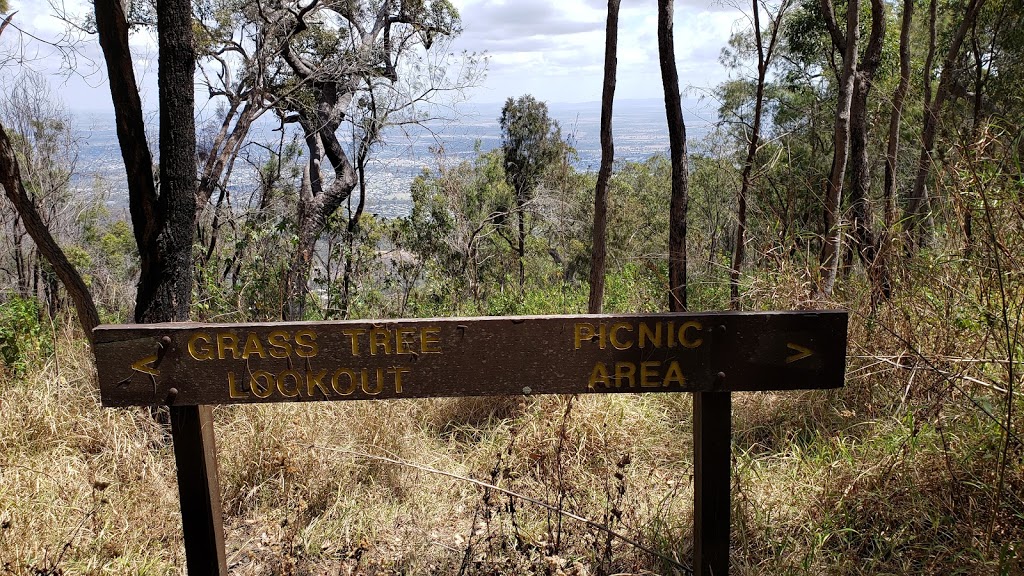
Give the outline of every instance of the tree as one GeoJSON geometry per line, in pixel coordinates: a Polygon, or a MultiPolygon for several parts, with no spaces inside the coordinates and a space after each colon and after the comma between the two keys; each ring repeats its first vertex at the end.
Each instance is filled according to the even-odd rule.
{"type": "Polygon", "coordinates": [[[757,57],[757,78],[755,86],[753,117],[748,130],[745,123],[743,132],[747,135],[747,150],[741,174],[741,185],[737,200],[737,225],[730,277],[730,304],[732,308],[738,310],[740,306],[739,281],[745,257],[748,195],[753,184],[755,159],[760,146],[765,100],[765,90],[767,75],[777,44],[784,16],[789,5],[789,1],[785,0],[779,5],[774,15],[769,12],[768,41],[765,45],[761,28],[761,1],[753,0],[752,5],[754,44],[757,57]]]}
{"type": "Polygon", "coordinates": [[[606,30],[606,41],[602,98],[600,138],[601,142],[601,162],[595,190],[592,250],[588,312],[597,314],[602,311],[606,262],[607,195],[614,159],[614,147],[612,131],[612,114],[616,77],[617,59],[616,61],[619,0],[609,0],[606,30]]]}
{"type": "Polygon", "coordinates": [[[833,135],[834,147],[832,164],[825,188],[823,239],[819,262],[820,266],[819,295],[831,296],[838,272],[839,254],[842,235],[841,209],[842,193],[850,145],[850,118],[855,79],[860,31],[859,26],[859,0],[849,0],[847,7],[845,34],[839,29],[831,0],[820,0],[821,11],[831,38],[833,49],[842,54],[842,60],[838,75],[838,86],[833,135]]]}
{"type": "MultiPolygon", "coordinates": [[[[298,125],[307,149],[307,176],[292,199],[291,221],[285,226],[294,238],[283,274],[285,290],[281,315],[288,320],[305,317],[315,248],[328,224],[358,189],[363,207],[367,191],[362,172],[374,148],[383,142],[386,127],[427,121],[449,93],[455,97],[481,77],[482,61],[473,54],[448,54],[448,41],[461,32],[459,13],[448,0],[326,2],[298,0],[277,0],[256,5],[240,0],[209,0],[196,4],[197,41],[205,65],[200,68],[209,97],[219,103],[221,112],[202,151],[198,193],[202,219],[199,238],[204,247],[204,264],[211,263],[222,227],[236,216],[228,188],[236,161],[246,145],[253,122],[271,110],[284,125],[298,125]]],[[[355,235],[362,209],[347,212],[349,236],[355,235]]],[[[248,243],[228,245],[227,249],[244,250],[248,243]]],[[[226,258],[236,261],[245,258],[237,253],[226,258]]]]}
{"type": "Polygon", "coordinates": [[[62,249],[52,235],[46,223],[38,211],[34,201],[26,191],[11,141],[2,125],[0,125],[0,183],[37,247],[47,260],[73,300],[80,323],[89,342],[93,342],[92,329],[99,325],[99,315],[88,288],[79,272],[71,263],[62,249]]]}
{"type": "MultiPolygon", "coordinates": [[[[88,341],[93,342],[92,330],[99,324],[99,315],[89,290],[80,273],[70,261],[65,253],[53,236],[33,197],[26,190],[13,144],[2,124],[0,124],[0,182],[19,217],[23,226],[32,238],[39,251],[46,259],[72,299],[81,325],[88,341]]],[[[0,25],[0,35],[11,21],[12,13],[0,25]]],[[[0,0],[0,14],[8,10],[5,0],[0,0]]]]}
{"type": "MultiPolygon", "coordinates": [[[[876,295],[888,295],[890,291],[887,270],[882,265],[885,261],[877,262],[878,246],[874,230],[874,218],[870,199],[871,183],[869,149],[868,97],[881,61],[886,24],[885,6],[882,0],[871,0],[871,27],[867,44],[855,72],[850,114],[850,201],[853,218],[853,236],[858,253],[872,280],[872,288],[876,295]]],[[[826,20],[830,27],[833,21],[826,20]]]]}
{"type": "MultiPolygon", "coordinates": [[[[157,7],[157,25],[159,62],[158,79],[161,128],[159,142],[161,157],[159,194],[153,176],[153,167],[145,135],[141,104],[128,47],[128,27],[123,3],[118,0],[95,0],[96,25],[106,65],[116,117],[118,138],[128,177],[130,210],[141,266],[135,313],[137,323],[188,320],[192,288],[192,243],[195,231],[196,205],[194,93],[193,82],[196,61],[190,0],[161,0],[157,7]]],[[[176,462],[183,523],[205,529],[184,534],[189,573],[226,573],[217,474],[206,467],[214,453],[212,411],[209,406],[171,406],[169,412],[176,462]]]]}
{"type": "Polygon", "coordinates": [[[300,319],[304,316],[309,272],[316,243],[330,218],[358,186],[360,166],[364,165],[371,147],[378,143],[385,125],[424,120],[415,107],[434,98],[441,91],[460,89],[476,80],[476,65],[465,67],[463,75],[450,84],[436,68],[423,64],[429,71],[425,81],[404,82],[399,70],[421,51],[443,48],[434,42],[460,33],[460,22],[457,10],[445,0],[411,2],[388,0],[377,5],[369,2],[317,3],[282,2],[259,12],[261,23],[279,47],[281,76],[274,90],[276,111],[287,121],[300,125],[310,155],[295,211],[295,245],[286,275],[284,319],[300,319]],[[340,139],[339,130],[346,121],[351,123],[355,132],[355,165],[340,139]],[[334,174],[326,174],[324,159],[334,174]]]}
{"type": "Polygon", "coordinates": [[[560,127],[557,122],[549,118],[547,105],[530,95],[525,95],[516,99],[508,98],[504,105],[499,119],[502,135],[502,146],[506,179],[515,193],[515,206],[513,211],[517,221],[517,235],[513,244],[519,258],[519,284],[521,290],[525,283],[525,269],[524,264],[526,232],[526,210],[536,188],[548,166],[556,160],[562,148],[560,127]]]}
{"type": "Polygon", "coordinates": [[[479,314],[486,299],[488,285],[495,285],[507,271],[510,261],[509,247],[497,236],[501,221],[507,216],[506,212],[512,193],[504,177],[501,151],[477,152],[474,161],[451,162],[442,149],[436,152],[436,167],[425,171],[412,182],[410,189],[413,201],[413,209],[409,219],[412,239],[409,243],[425,266],[428,274],[428,286],[435,286],[451,295],[454,302],[471,300],[477,308],[474,312],[479,314]]]}
{"type": "Polygon", "coordinates": [[[933,72],[930,65],[935,48],[936,30],[936,1],[932,0],[930,7],[929,30],[929,51],[925,70],[924,121],[921,138],[921,145],[917,169],[912,189],[909,195],[905,218],[908,223],[908,245],[912,251],[927,244],[931,226],[927,224],[931,201],[926,188],[927,180],[931,170],[940,113],[953,85],[955,68],[960,50],[967,33],[974,25],[985,0],[969,0],[959,25],[954,31],[943,59],[938,87],[932,95],[931,76],[933,72]]]}
{"type": "Polygon", "coordinates": [[[669,136],[672,171],[671,180],[672,186],[669,221],[669,310],[674,311],[687,311],[687,248],[686,244],[688,197],[688,174],[685,125],[682,113],[678,76],[675,59],[673,32],[673,2],[669,0],[658,0],[658,38],[659,56],[669,136]]]}
{"type": "Polygon", "coordinates": [[[191,38],[191,12],[188,13],[188,34],[174,42],[169,38],[162,39],[171,58],[191,58],[192,65],[180,70],[169,65],[160,67],[161,141],[161,190],[157,190],[152,158],[146,138],[142,107],[128,45],[128,24],[120,2],[112,0],[97,0],[95,12],[96,25],[105,60],[115,114],[118,138],[127,174],[130,214],[140,258],[140,277],[136,295],[135,321],[140,322],[180,321],[188,318],[192,283],[191,253],[196,209],[195,188],[195,143],[194,120],[192,113],[194,54],[191,38]],[[169,172],[164,180],[164,170],[169,172]]]}
{"type": "Polygon", "coordinates": [[[888,261],[892,252],[892,232],[895,222],[897,190],[897,157],[899,148],[901,120],[910,83],[911,60],[910,55],[910,35],[915,0],[903,0],[899,44],[899,80],[892,97],[892,107],[888,129],[884,169],[883,216],[883,227],[880,235],[877,267],[883,276],[880,285],[881,290],[876,290],[876,295],[888,299],[891,295],[891,287],[888,281],[888,261]]]}

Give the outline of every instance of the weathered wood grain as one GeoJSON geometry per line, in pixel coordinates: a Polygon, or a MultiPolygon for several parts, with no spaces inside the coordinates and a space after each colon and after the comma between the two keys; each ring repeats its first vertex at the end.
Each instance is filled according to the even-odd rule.
{"type": "Polygon", "coordinates": [[[808,312],[702,313],[463,318],[299,323],[221,324],[172,323],[147,325],[101,326],[95,330],[95,352],[103,403],[107,406],[228,404],[233,403],[567,393],[732,391],[836,388],[844,384],[847,314],[841,310],[808,312]]]}

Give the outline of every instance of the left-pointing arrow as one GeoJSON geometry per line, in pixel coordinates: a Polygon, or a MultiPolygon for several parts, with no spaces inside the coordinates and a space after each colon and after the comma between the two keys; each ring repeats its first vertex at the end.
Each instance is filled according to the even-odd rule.
{"type": "Polygon", "coordinates": [[[131,366],[133,370],[155,376],[159,375],[159,370],[154,366],[151,365],[156,362],[159,356],[155,355],[148,356],[134,362],[131,366]]]}

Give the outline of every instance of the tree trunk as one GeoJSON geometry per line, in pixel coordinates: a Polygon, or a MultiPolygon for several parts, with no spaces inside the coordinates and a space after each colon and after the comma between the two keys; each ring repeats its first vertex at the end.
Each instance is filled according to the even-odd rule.
{"type": "Polygon", "coordinates": [[[838,272],[840,242],[842,237],[841,206],[843,183],[849,152],[851,103],[853,94],[855,69],[858,51],[859,29],[858,22],[859,0],[851,0],[847,7],[847,23],[845,36],[839,34],[830,0],[822,0],[822,9],[832,33],[833,46],[844,53],[840,74],[834,126],[834,153],[829,177],[826,184],[824,210],[824,236],[820,258],[821,277],[818,289],[818,296],[831,297],[838,272]]]}
{"type": "Polygon", "coordinates": [[[192,284],[192,247],[195,230],[196,208],[196,140],[194,114],[194,79],[196,55],[193,43],[191,6],[188,0],[161,0],[158,9],[158,46],[160,61],[158,76],[158,89],[160,105],[160,192],[158,204],[157,233],[149,250],[140,250],[140,254],[151,253],[155,261],[141,278],[135,316],[138,322],[183,321],[189,318],[192,284]]]}
{"type": "MultiPolygon", "coordinates": [[[[157,7],[160,112],[161,190],[157,197],[151,157],[145,137],[142,110],[128,45],[128,27],[121,0],[95,0],[96,25],[106,64],[116,117],[118,138],[128,178],[130,212],[140,256],[140,274],[135,313],[136,322],[184,321],[188,319],[192,285],[191,255],[196,215],[196,186],[194,92],[195,57],[190,0],[161,0],[157,7]]],[[[213,435],[212,409],[208,406],[172,406],[169,411],[177,470],[183,525],[194,528],[184,530],[187,569],[189,573],[226,574],[226,568],[213,435]]]]}
{"type": "Polygon", "coordinates": [[[882,253],[887,253],[889,240],[895,222],[896,168],[900,134],[900,127],[905,99],[909,88],[910,76],[910,33],[913,15],[914,0],[904,0],[899,45],[900,79],[892,98],[893,108],[890,119],[885,164],[884,205],[884,226],[882,248],[882,253]]]}
{"type": "MultiPolygon", "coordinates": [[[[927,245],[932,226],[929,222],[931,209],[926,186],[926,182],[931,169],[940,113],[952,83],[953,68],[967,32],[972,26],[985,0],[971,0],[961,21],[951,40],[944,58],[939,83],[931,102],[926,101],[920,151],[917,170],[905,217],[908,222],[909,247],[912,252],[927,245]]],[[[933,14],[930,25],[930,33],[933,39],[936,34],[934,13],[935,7],[933,2],[932,7],[933,14]]],[[[925,75],[931,75],[930,67],[925,70],[925,75]]]]}
{"type": "Polygon", "coordinates": [[[517,194],[517,226],[518,224],[516,250],[518,259],[519,285],[520,293],[524,292],[525,280],[525,228],[526,206],[526,200],[523,194],[517,194]]]}
{"type": "Polygon", "coordinates": [[[614,159],[614,149],[612,129],[612,115],[614,94],[616,82],[617,56],[617,31],[620,0],[608,0],[608,12],[606,28],[606,43],[602,99],[600,136],[602,156],[595,191],[595,204],[588,312],[595,314],[602,313],[605,278],[606,262],[607,195],[614,159]]]}
{"type": "Polygon", "coordinates": [[[293,251],[285,282],[286,301],[282,312],[283,320],[302,320],[305,316],[309,276],[317,241],[331,216],[349,198],[357,183],[357,175],[355,169],[337,138],[336,131],[340,124],[340,117],[333,112],[339,101],[332,99],[333,92],[321,95],[320,113],[311,121],[304,118],[299,121],[304,131],[307,148],[310,153],[296,211],[297,228],[296,233],[297,241],[293,251]],[[329,186],[324,187],[323,166],[324,156],[328,159],[334,170],[334,179],[329,186]]]}
{"type": "Polygon", "coordinates": [[[867,105],[875,74],[881,61],[882,47],[885,31],[885,12],[882,0],[871,0],[871,31],[863,60],[855,74],[850,118],[851,122],[850,149],[851,209],[853,216],[853,236],[858,254],[869,276],[874,294],[885,294],[889,292],[887,271],[876,260],[878,246],[873,227],[874,218],[870,199],[871,181],[868,137],[869,127],[867,105]]]}
{"type": "MultiPolygon", "coordinates": [[[[308,164],[304,170],[297,207],[296,245],[292,252],[286,279],[285,291],[286,297],[283,319],[287,321],[299,321],[304,319],[307,299],[309,273],[318,230],[315,224],[316,200],[313,190],[315,183],[312,168],[308,164]]],[[[310,146],[311,157],[310,164],[314,163],[317,156],[316,147],[310,146]]]]}
{"type": "Polygon", "coordinates": [[[760,141],[763,112],[764,92],[767,71],[773,54],[782,20],[789,2],[783,2],[779,7],[777,14],[772,20],[768,46],[764,47],[760,25],[760,10],[758,0],[752,0],[755,43],[758,55],[758,76],[755,95],[754,117],[747,152],[742,171],[741,187],[737,200],[737,226],[732,266],[730,273],[730,307],[735,310],[739,310],[740,306],[739,282],[745,257],[745,235],[747,219],[747,198],[752,185],[754,164],[760,141]]]}
{"type": "Polygon", "coordinates": [[[17,159],[10,140],[2,125],[0,125],[0,182],[27,231],[31,236],[39,251],[47,260],[71,297],[84,332],[89,342],[93,343],[93,328],[99,325],[99,316],[94,302],[86,284],[77,270],[69,261],[38,212],[34,203],[24,188],[17,159]]]}
{"type": "Polygon", "coordinates": [[[348,199],[350,215],[345,238],[347,252],[345,256],[345,261],[343,275],[343,298],[341,307],[342,317],[347,319],[349,315],[353,275],[354,271],[353,260],[355,256],[355,242],[356,236],[359,231],[359,224],[365,207],[366,193],[365,165],[369,154],[360,154],[357,164],[357,173],[359,184],[359,197],[356,209],[353,213],[351,207],[351,195],[348,199]]]}
{"type": "Polygon", "coordinates": [[[674,49],[673,24],[673,0],[658,0],[658,38],[659,56],[670,143],[671,173],[671,195],[669,223],[669,309],[674,312],[687,311],[687,248],[686,244],[688,200],[688,173],[685,124],[683,117],[674,49]]]}
{"type": "Polygon", "coordinates": [[[141,270],[136,302],[135,318],[138,323],[188,320],[192,285],[191,257],[196,215],[196,182],[194,96],[195,51],[193,44],[191,9],[188,0],[162,0],[158,9],[158,36],[160,63],[158,75],[160,110],[161,189],[158,197],[153,172],[153,165],[145,134],[142,109],[128,44],[128,28],[122,2],[115,0],[96,0],[95,5],[96,26],[106,65],[116,121],[118,138],[125,166],[129,191],[129,205],[135,238],[139,249],[141,270]]]}

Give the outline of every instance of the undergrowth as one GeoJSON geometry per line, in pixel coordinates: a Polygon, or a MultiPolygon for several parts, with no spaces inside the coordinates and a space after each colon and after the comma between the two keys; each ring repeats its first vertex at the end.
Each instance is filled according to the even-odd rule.
{"type": "MultiPolygon", "coordinates": [[[[361,402],[218,407],[215,417],[229,568],[235,574],[685,574],[692,551],[692,440],[690,396],[683,394],[361,402]]],[[[973,304],[992,276],[964,276],[964,264],[923,260],[902,272],[896,300],[871,310],[869,289],[852,278],[845,285],[850,321],[846,387],[840,390],[733,394],[733,574],[1021,574],[1024,567],[1024,469],[1019,441],[1024,401],[1009,384],[997,306],[973,304]]],[[[50,338],[54,350],[26,349],[21,368],[6,369],[0,389],[0,574],[178,574],[184,566],[173,458],[165,433],[144,410],[100,409],[90,357],[84,341],[59,328],[50,338]]],[[[807,294],[805,277],[794,267],[747,278],[745,307],[760,310],[824,304],[800,301],[807,294]]],[[[581,301],[571,293],[549,292],[511,308],[530,313],[581,301]]],[[[645,295],[635,275],[610,283],[645,295]]]]}

